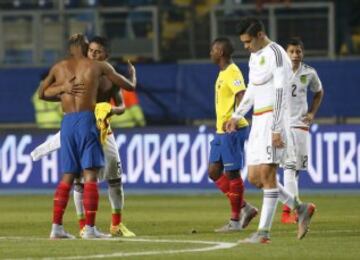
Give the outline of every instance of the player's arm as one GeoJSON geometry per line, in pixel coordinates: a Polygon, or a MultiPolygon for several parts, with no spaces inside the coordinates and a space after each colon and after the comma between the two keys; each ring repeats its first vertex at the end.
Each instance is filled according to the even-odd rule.
{"type": "Polygon", "coordinates": [[[40,83],[40,86],[38,92],[39,99],[45,100],[48,101],[58,101],[60,100],[58,96],[47,96],[46,97],[45,92],[55,81],[55,72],[56,66],[54,66],[49,72],[45,79],[40,83]]]}
{"type": "Polygon", "coordinates": [[[42,83],[42,84],[39,91],[39,98],[48,101],[59,101],[60,99],[61,94],[66,93],[75,95],[83,93],[85,90],[84,84],[82,83],[75,83],[75,76],[74,76],[69,79],[62,82],[56,82],[55,71],[60,68],[57,68],[61,65],[56,65],[50,70],[49,74],[42,83]]]}
{"type": "Polygon", "coordinates": [[[310,108],[307,114],[303,117],[302,121],[307,124],[310,125],[313,121],[316,114],[321,104],[324,94],[324,90],[323,90],[321,82],[317,75],[316,73],[311,83],[310,88],[314,93],[310,107],[310,108]]]}
{"type": "Polygon", "coordinates": [[[120,115],[124,113],[125,111],[125,103],[124,105],[122,94],[119,88],[115,87],[113,87],[112,92],[112,96],[115,102],[115,106],[113,106],[111,111],[110,114],[113,115],[120,115]]]}
{"type": "Polygon", "coordinates": [[[239,120],[243,118],[252,107],[254,103],[254,87],[250,84],[249,84],[247,89],[239,92],[236,95],[236,102],[240,101],[239,102],[239,104],[232,115],[231,119],[226,123],[226,132],[231,132],[236,131],[239,120]]]}
{"type": "Polygon", "coordinates": [[[251,85],[253,84],[249,84],[247,89],[246,91],[242,91],[237,94],[236,97],[237,100],[241,100],[239,103],[239,104],[236,109],[232,115],[232,119],[241,120],[239,119],[243,118],[252,107],[254,103],[254,87],[251,85]]]}
{"type": "Polygon", "coordinates": [[[284,143],[281,137],[281,133],[284,127],[284,112],[285,106],[284,102],[285,96],[285,88],[287,85],[287,78],[288,76],[283,63],[283,58],[280,50],[273,52],[273,56],[272,58],[274,62],[273,71],[272,73],[275,90],[275,99],[273,107],[273,117],[271,129],[272,129],[272,143],[274,147],[279,148],[284,147],[284,143]]]}
{"type": "Polygon", "coordinates": [[[128,61],[128,66],[129,74],[130,78],[128,79],[122,75],[116,72],[112,65],[111,66],[108,62],[104,61],[105,62],[101,62],[102,71],[105,76],[114,84],[126,90],[130,91],[134,91],[136,87],[137,82],[136,75],[136,71],[134,66],[129,62],[128,61]]]}

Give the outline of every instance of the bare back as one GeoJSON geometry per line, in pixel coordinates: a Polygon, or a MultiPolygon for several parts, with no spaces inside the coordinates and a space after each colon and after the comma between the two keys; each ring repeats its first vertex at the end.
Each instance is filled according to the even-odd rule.
{"type": "Polygon", "coordinates": [[[102,73],[101,67],[95,62],[86,58],[70,58],[58,64],[58,66],[55,71],[55,78],[57,82],[62,81],[69,80],[75,76],[74,84],[83,84],[84,88],[84,92],[80,94],[76,95],[65,93],[60,96],[63,111],[66,113],[78,112],[83,111],[93,111],[95,107],[96,103],[96,98],[99,86],[102,73]]]}

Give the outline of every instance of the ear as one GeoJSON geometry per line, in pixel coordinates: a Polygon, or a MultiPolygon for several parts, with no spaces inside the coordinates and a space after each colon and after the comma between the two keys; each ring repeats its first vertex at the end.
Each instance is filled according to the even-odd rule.
{"type": "Polygon", "coordinates": [[[257,33],[257,38],[263,39],[265,37],[265,33],[262,31],[261,31],[257,33]]]}

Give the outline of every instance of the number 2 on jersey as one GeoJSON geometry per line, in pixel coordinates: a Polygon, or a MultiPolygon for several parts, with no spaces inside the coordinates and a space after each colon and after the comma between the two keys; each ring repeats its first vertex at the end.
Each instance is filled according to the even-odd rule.
{"type": "Polygon", "coordinates": [[[292,87],[292,96],[295,97],[297,96],[296,92],[296,88],[297,88],[296,84],[293,84],[292,87]]]}

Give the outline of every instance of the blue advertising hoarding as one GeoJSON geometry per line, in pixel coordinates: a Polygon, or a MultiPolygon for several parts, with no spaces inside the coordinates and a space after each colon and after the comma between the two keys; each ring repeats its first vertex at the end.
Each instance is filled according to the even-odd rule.
{"type": "MultiPolygon", "coordinates": [[[[115,137],[120,153],[124,170],[123,181],[126,189],[170,189],[174,190],[187,189],[214,189],[214,186],[207,176],[208,153],[210,147],[209,143],[213,137],[213,128],[200,127],[148,128],[115,131],[115,137]]],[[[360,126],[351,125],[335,126],[322,126],[314,125],[311,129],[311,148],[309,154],[308,172],[301,173],[300,182],[300,189],[360,189],[360,126]]],[[[33,163],[29,153],[38,145],[44,141],[55,132],[36,130],[24,131],[18,130],[0,130],[0,190],[37,189],[47,189],[55,187],[61,177],[59,161],[59,153],[56,151],[33,163]]],[[[242,174],[245,179],[247,171],[243,168],[242,174]]],[[[247,182],[247,188],[253,188],[247,182]]]]}

